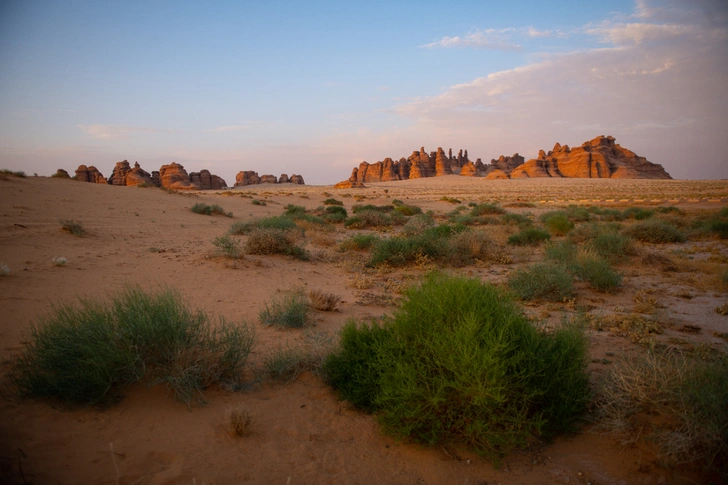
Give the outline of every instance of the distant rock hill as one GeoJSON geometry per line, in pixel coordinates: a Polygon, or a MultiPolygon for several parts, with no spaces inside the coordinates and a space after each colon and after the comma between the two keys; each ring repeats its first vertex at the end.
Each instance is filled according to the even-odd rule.
{"type": "MultiPolygon", "coordinates": [[[[122,186],[129,186],[146,185],[178,190],[220,190],[228,187],[225,180],[205,169],[198,172],[192,172],[188,174],[183,165],[174,162],[160,167],[159,171],[147,172],[141,168],[137,161],[132,168],[127,160],[116,163],[111,175],[107,180],[95,166],[80,165],[76,171],[75,179],[79,181],[122,186]]],[[[278,178],[272,175],[259,176],[255,171],[242,171],[237,174],[235,187],[265,183],[283,183],[304,184],[303,176],[294,174],[289,177],[285,173],[278,178]]],[[[68,177],[67,171],[60,169],[54,176],[63,178],[63,174],[68,177]]]]}
{"type": "Polygon", "coordinates": [[[457,157],[453,157],[451,149],[446,155],[442,147],[428,154],[423,147],[408,157],[395,162],[390,158],[371,164],[364,162],[353,169],[349,179],[336,184],[337,188],[363,187],[364,183],[412,179],[453,174],[494,179],[538,177],[591,178],[616,178],[669,179],[673,178],[660,165],[652,163],[615,143],[615,138],[610,136],[600,136],[573,149],[556,143],[553,149],[547,153],[541,150],[537,159],[526,160],[517,153],[511,156],[501,156],[485,165],[479,158],[474,162],[469,160],[467,151],[460,150],[457,157]]]}

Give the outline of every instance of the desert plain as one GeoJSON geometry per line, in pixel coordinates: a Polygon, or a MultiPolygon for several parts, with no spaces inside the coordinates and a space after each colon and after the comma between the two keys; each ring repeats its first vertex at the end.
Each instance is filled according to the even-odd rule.
{"type": "MultiPolygon", "coordinates": [[[[370,319],[395,312],[404,291],[434,268],[504,286],[512,272],[544,259],[544,245],[514,246],[506,243],[518,226],[492,222],[477,228],[493,240],[502,256],[457,267],[424,258],[406,266],[367,266],[367,251],[341,251],[340,244],[354,234],[371,233],[388,238],[402,229],[396,226],[352,230],[339,223],[325,227],[305,226],[299,240],[310,256],[306,261],[283,255],[245,255],[231,260],[218,253],[212,241],[226,233],[232,224],[282,214],[289,203],[313,212],[333,197],[351,214],[354,204],[388,205],[395,199],[429,213],[440,224],[459,206],[489,202],[538,222],[540,214],[573,206],[618,209],[640,206],[689,229],[689,221],[728,208],[728,181],[547,179],[487,180],[453,176],[371,184],[365,189],[336,190],[329,186],[257,185],[229,190],[197,192],[93,184],[45,177],[4,177],[0,182],[0,261],[9,271],[0,278],[0,345],[2,392],[0,403],[0,483],[69,484],[436,484],[646,484],[717,483],[717,476],[690,464],[665,464],[649,439],[628,443],[601,428],[590,407],[578,431],[507,454],[498,468],[463,446],[426,447],[385,435],[375,417],[351,407],[316,373],[306,369],[285,380],[268,379],[260,370],[270,353],[298,346],[306,349],[312,332],[329,336],[335,345],[337,331],[350,319],[370,319]],[[109,407],[71,406],[16,396],[8,382],[9,362],[26,346],[30,328],[55,307],[85,298],[108,299],[130,283],[152,290],[161,286],[177,289],[190,305],[229,322],[247,322],[256,332],[256,342],[246,367],[248,386],[236,391],[213,386],[205,391],[205,403],[179,403],[164,385],[133,385],[119,402],[109,407]],[[294,290],[316,290],[339,297],[334,311],[310,311],[307,328],[284,330],[261,324],[258,314],[273,298],[294,290]],[[243,437],[232,434],[225,412],[240,405],[252,416],[249,432],[243,437]],[[233,216],[201,215],[189,210],[196,203],[220,205],[233,216]],[[64,220],[76,220],[87,232],[80,238],[60,229],[64,220]],[[676,207],[672,212],[659,213],[658,207],[676,207]],[[66,264],[53,263],[62,256],[66,264]]],[[[600,292],[577,280],[575,297],[561,301],[521,300],[526,315],[545,327],[581,313],[588,321],[619,322],[636,316],[655,325],[643,334],[609,323],[590,325],[587,331],[590,344],[589,373],[595,389],[620,360],[659,347],[722,356],[728,349],[728,316],[715,310],[727,304],[728,240],[704,233],[681,242],[657,244],[635,242],[634,253],[615,266],[624,279],[616,291],[600,292]]],[[[246,236],[231,236],[243,244],[246,236]]]]}

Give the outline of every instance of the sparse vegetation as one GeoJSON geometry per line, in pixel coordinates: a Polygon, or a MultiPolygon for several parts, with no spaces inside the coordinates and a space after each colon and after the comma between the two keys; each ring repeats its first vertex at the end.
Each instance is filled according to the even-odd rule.
{"type": "Polygon", "coordinates": [[[234,436],[242,437],[245,436],[249,433],[252,422],[252,416],[242,404],[238,404],[230,407],[226,410],[226,420],[234,436]]]}
{"type": "Polygon", "coordinates": [[[305,329],[303,343],[279,347],[274,351],[269,353],[264,357],[262,378],[268,379],[275,382],[292,382],[303,372],[308,371],[318,375],[323,375],[323,364],[328,355],[333,351],[334,346],[332,336],[324,332],[315,331],[311,329],[305,329]]]}
{"type": "Polygon", "coordinates": [[[86,235],[87,231],[83,227],[80,222],[72,220],[61,220],[61,229],[66,232],[78,237],[82,237],[86,235]]]}
{"type": "Polygon", "coordinates": [[[556,236],[563,236],[565,235],[574,228],[574,223],[570,221],[566,213],[559,211],[546,212],[541,216],[541,220],[549,231],[556,236]]]}
{"type": "Polygon", "coordinates": [[[536,263],[525,268],[516,269],[509,277],[507,281],[509,287],[520,299],[527,300],[541,299],[552,301],[562,301],[573,296],[574,292],[572,276],[564,265],[549,262],[536,263]]]}
{"type": "Polygon", "coordinates": [[[249,222],[245,222],[239,221],[232,224],[228,232],[234,235],[246,235],[257,229],[271,229],[288,230],[297,229],[295,221],[289,217],[281,216],[274,216],[254,220],[249,222]]]}
{"type": "Polygon", "coordinates": [[[258,199],[252,199],[251,202],[251,204],[261,206],[266,206],[267,204],[266,202],[258,199]]]}
{"type": "Polygon", "coordinates": [[[602,292],[614,292],[621,286],[622,280],[622,275],[614,271],[609,262],[595,254],[587,253],[578,254],[573,266],[573,270],[577,277],[588,282],[593,289],[602,292]]]}
{"type": "Polygon", "coordinates": [[[622,215],[624,219],[632,219],[640,221],[651,218],[654,214],[653,210],[636,207],[631,207],[623,211],[622,215]]]}
{"type": "Polygon", "coordinates": [[[728,359],[724,356],[708,360],[689,355],[681,355],[674,352],[650,352],[644,355],[626,358],[617,364],[600,390],[597,401],[601,427],[619,437],[626,443],[633,443],[641,439],[648,439],[657,444],[660,456],[665,464],[693,463],[726,475],[728,470],[728,415],[725,411],[728,407],[728,359]]]}
{"type": "Polygon", "coordinates": [[[337,295],[323,292],[319,290],[310,290],[308,296],[311,307],[320,311],[333,311],[341,299],[341,297],[337,295]]]}
{"type": "Polygon", "coordinates": [[[194,213],[206,215],[223,215],[227,217],[233,217],[232,212],[226,212],[223,208],[218,205],[209,205],[202,203],[196,203],[189,209],[194,213]]]}
{"type": "Polygon", "coordinates": [[[462,202],[461,201],[455,198],[450,197],[446,196],[442,196],[440,200],[441,201],[442,201],[454,204],[459,204],[462,202]]]}
{"type": "Polygon", "coordinates": [[[0,263],[0,277],[9,275],[11,271],[8,265],[4,263],[0,263]]]}
{"type": "Polygon", "coordinates": [[[228,235],[224,235],[214,239],[212,243],[216,248],[217,253],[227,258],[236,259],[242,258],[243,252],[239,242],[228,235]]]}
{"type": "Polygon", "coordinates": [[[232,325],[222,320],[214,327],[206,313],[189,309],[179,293],[169,289],[147,292],[133,285],[109,301],[82,298],[77,305],[63,305],[56,308],[31,329],[26,348],[10,361],[10,378],[21,396],[56,399],[69,403],[88,404],[112,402],[120,397],[124,388],[142,380],[155,383],[164,383],[174,391],[175,398],[190,404],[195,400],[203,403],[205,388],[215,382],[233,386],[240,381],[245,363],[254,341],[253,331],[246,324],[232,325]]]}
{"type": "Polygon", "coordinates": [[[340,247],[340,251],[359,250],[367,250],[371,248],[380,238],[373,234],[359,234],[351,237],[341,242],[340,247]]]}
{"type": "Polygon", "coordinates": [[[278,254],[289,255],[301,260],[307,260],[309,256],[308,252],[302,247],[297,245],[295,234],[291,231],[274,228],[256,228],[249,234],[245,244],[246,252],[250,254],[265,255],[278,254]]]}
{"type": "Polygon", "coordinates": [[[6,178],[10,176],[15,177],[21,178],[25,178],[28,176],[22,171],[14,171],[7,169],[0,169],[0,177],[6,178]]]}
{"type": "Polygon", "coordinates": [[[586,367],[587,339],[578,327],[566,324],[551,334],[539,333],[509,298],[495,287],[476,280],[432,274],[421,285],[409,289],[402,306],[393,316],[367,324],[350,321],[341,331],[340,348],[326,360],[324,369],[331,384],[340,391],[342,397],[361,409],[375,413],[388,432],[425,444],[464,443],[496,462],[514,448],[523,447],[533,435],[548,436],[570,428],[571,423],[584,409],[590,395],[586,367]]]}
{"type": "Polygon", "coordinates": [[[508,244],[519,246],[535,246],[551,238],[550,234],[545,230],[535,227],[524,227],[517,233],[511,235],[508,239],[508,244]]]}
{"type": "Polygon", "coordinates": [[[505,214],[505,209],[494,204],[484,203],[474,205],[471,210],[471,216],[476,217],[486,215],[498,215],[505,214]]]}
{"type": "Polygon", "coordinates": [[[274,296],[270,304],[266,304],[259,314],[259,318],[262,324],[274,326],[281,328],[300,328],[308,324],[309,302],[305,294],[300,290],[283,292],[282,294],[274,296]]]}
{"type": "Polygon", "coordinates": [[[334,198],[329,198],[323,201],[324,205],[330,205],[339,206],[343,206],[343,202],[334,198]]]}
{"type": "Polygon", "coordinates": [[[53,264],[58,267],[62,267],[66,265],[68,261],[66,257],[62,256],[56,256],[52,258],[52,260],[53,264]]]}
{"type": "Polygon", "coordinates": [[[672,225],[666,222],[658,220],[646,220],[637,222],[623,230],[623,233],[640,241],[655,244],[663,243],[684,242],[686,239],[685,235],[672,225]]]}

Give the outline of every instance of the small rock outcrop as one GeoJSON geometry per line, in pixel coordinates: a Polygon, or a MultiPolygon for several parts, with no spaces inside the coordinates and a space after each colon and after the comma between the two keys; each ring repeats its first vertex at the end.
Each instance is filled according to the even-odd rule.
{"type": "Polygon", "coordinates": [[[79,181],[86,182],[103,184],[107,184],[107,181],[95,166],[80,165],[75,172],[75,179],[79,181]]]}
{"type": "Polygon", "coordinates": [[[108,184],[120,186],[135,186],[144,184],[149,185],[154,185],[151,174],[143,170],[137,161],[132,169],[127,159],[120,162],[117,162],[108,181],[108,184]]]}
{"type": "Polygon", "coordinates": [[[159,172],[159,176],[160,186],[164,188],[175,189],[192,189],[196,188],[191,185],[190,177],[182,165],[175,162],[161,166],[159,172]]]}
{"type": "Polygon", "coordinates": [[[266,183],[275,184],[288,183],[304,185],[304,181],[301,175],[292,174],[290,177],[286,174],[281,174],[280,178],[277,178],[273,175],[267,174],[260,176],[254,171],[241,171],[236,176],[236,181],[234,185],[236,187],[266,183]]]}
{"type": "Polygon", "coordinates": [[[475,164],[472,162],[468,162],[460,168],[460,175],[463,176],[476,176],[478,171],[475,164]]]}

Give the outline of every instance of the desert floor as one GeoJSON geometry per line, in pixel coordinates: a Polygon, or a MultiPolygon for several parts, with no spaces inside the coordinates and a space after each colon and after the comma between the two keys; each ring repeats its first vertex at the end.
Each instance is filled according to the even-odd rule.
{"type": "MultiPolygon", "coordinates": [[[[417,281],[430,268],[427,264],[399,269],[368,269],[355,257],[338,251],[338,243],[352,233],[339,224],[332,233],[307,232],[306,245],[312,256],[308,262],[281,256],[252,256],[233,261],[215,255],[212,240],[226,232],[231,223],[282,213],[287,203],[314,209],[330,196],[343,201],[347,210],[357,203],[387,204],[395,197],[439,215],[453,210],[453,204],[440,200],[444,195],[464,201],[533,202],[535,207],[514,207],[508,211],[534,214],[575,202],[609,206],[674,205],[691,214],[728,207],[728,181],[518,180],[490,181],[452,176],[373,185],[365,189],[341,190],[320,186],[261,185],[214,193],[171,193],[158,189],[99,185],[42,177],[0,179],[0,259],[11,271],[0,279],[0,351],[3,392],[0,402],[0,483],[69,484],[216,484],[239,483],[280,484],[519,484],[523,483],[644,484],[700,483],[707,479],[696,469],[661,466],[648,443],[628,447],[586,425],[581,432],[507,456],[499,469],[465,449],[426,448],[384,436],[374,417],[348,407],[317,376],[304,371],[293,383],[264,382],[242,393],[209,388],[206,405],[189,407],[175,401],[163,386],[133,386],[120,403],[108,409],[55,407],[47,401],[20,400],[7,388],[7,360],[22,350],[28,329],[55,306],[84,297],[107,298],[131,282],[148,289],[167,285],[183,293],[191,305],[235,323],[245,320],[255,327],[258,340],[250,361],[251,376],[266,354],[304,340],[303,330],[282,331],[259,324],[258,313],[274,295],[297,288],[316,289],[341,296],[336,312],[313,312],[314,329],[334,335],[348,319],[378,316],[395,310],[402,288],[417,281]],[[226,409],[241,402],[253,416],[250,435],[233,437],[225,420],[226,409]],[[196,202],[219,204],[234,217],[198,215],[188,209],[196,202]],[[82,239],[60,230],[61,220],[78,220],[89,233],[82,239]],[[60,268],[51,261],[59,255],[69,262],[60,268]]],[[[669,345],[699,346],[725,351],[728,318],[713,311],[728,301],[728,295],[719,278],[728,265],[728,242],[712,238],[642,248],[629,266],[617,268],[624,273],[624,287],[615,294],[601,294],[580,286],[576,302],[524,304],[527,315],[554,323],[580,306],[592,313],[620,314],[634,312],[636,294],[647,295],[660,312],[665,332],[650,337],[669,345]],[[654,264],[642,263],[644,254],[659,252],[679,267],[667,273],[654,264]]],[[[590,330],[592,378],[597,382],[621,356],[641,351],[642,347],[618,332],[590,330]]],[[[542,259],[542,249],[509,248],[510,264],[484,263],[444,270],[500,284],[514,268],[542,259]]],[[[502,240],[511,229],[498,226],[492,237],[502,240]]]]}

